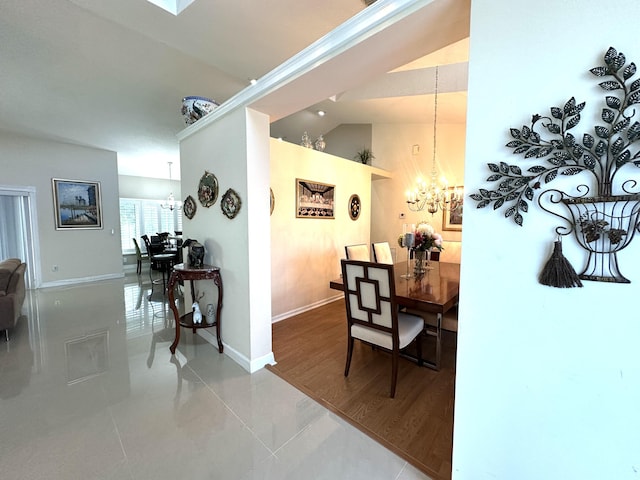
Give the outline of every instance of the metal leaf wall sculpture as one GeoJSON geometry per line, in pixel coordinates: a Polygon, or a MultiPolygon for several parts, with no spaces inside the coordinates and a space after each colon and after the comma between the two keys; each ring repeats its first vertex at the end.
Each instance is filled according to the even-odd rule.
{"type": "Polygon", "coordinates": [[[573,96],[564,105],[550,107],[550,115],[533,115],[530,126],[510,129],[512,140],[505,145],[524,159],[520,165],[503,162],[487,164],[491,173],[486,181],[498,183],[493,190],[482,188],[470,196],[480,209],[492,204],[494,211],[504,207],[504,216],[521,226],[534,198],[542,209],[562,219],[568,224],[557,227],[556,232],[560,235],[574,234],[579,245],[589,253],[586,267],[579,276],[583,280],[630,283],[619,271],[616,253],[630,244],[636,230],[640,231],[639,217],[640,203],[639,182],[632,178],[620,179],[621,170],[640,166],[640,122],[634,119],[640,107],[640,79],[633,80],[637,68],[633,62],[627,63],[624,55],[611,46],[603,57],[604,64],[590,69],[591,74],[601,79],[599,86],[605,93],[601,117],[602,122],[580,138],[570,132],[579,125],[585,102],[577,103],[573,96]],[[560,190],[542,187],[559,178],[578,176],[582,180],[589,179],[591,186],[581,183],[574,186],[579,196],[572,196],[560,190]],[[559,204],[563,206],[558,213],[554,207],[559,204]]]}

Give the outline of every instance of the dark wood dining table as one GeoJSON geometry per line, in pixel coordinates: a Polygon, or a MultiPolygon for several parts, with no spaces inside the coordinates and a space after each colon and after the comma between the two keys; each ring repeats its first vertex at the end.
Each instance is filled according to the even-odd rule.
{"type": "MultiPolygon", "coordinates": [[[[407,261],[394,264],[394,272],[396,303],[400,306],[414,311],[431,313],[435,314],[436,320],[435,330],[433,333],[436,338],[436,353],[434,361],[424,360],[425,365],[436,370],[440,370],[441,346],[441,335],[443,315],[457,305],[459,297],[460,265],[455,263],[431,261],[429,270],[422,277],[402,278],[407,272],[407,261]]],[[[330,280],[330,288],[343,291],[344,287],[342,278],[330,280]]],[[[408,271],[412,274],[412,268],[408,271]]]]}

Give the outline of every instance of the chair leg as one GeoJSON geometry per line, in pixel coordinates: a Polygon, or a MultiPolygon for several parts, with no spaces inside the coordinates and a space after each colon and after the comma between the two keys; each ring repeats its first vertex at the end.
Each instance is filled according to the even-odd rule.
{"type": "Polygon", "coordinates": [[[354,343],[354,338],[350,336],[349,335],[348,342],[348,347],[346,363],[345,369],[344,376],[347,377],[349,372],[352,356],[354,343]]]}
{"type": "Polygon", "coordinates": [[[418,364],[419,366],[423,366],[422,348],[423,338],[426,334],[424,330],[415,338],[416,344],[416,352],[418,359],[418,364]]]}
{"type": "Polygon", "coordinates": [[[136,269],[137,275],[139,275],[141,274],[142,263],[140,259],[138,259],[137,262],[137,271],[136,269]]]}
{"type": "Polygon", "coordinates": [[[398,367],[399,353],[397,349],[392,352],[392,367],[391,386],[391,390],[390,397],[393,398],[395,397],[397,378],[398,367]]]}

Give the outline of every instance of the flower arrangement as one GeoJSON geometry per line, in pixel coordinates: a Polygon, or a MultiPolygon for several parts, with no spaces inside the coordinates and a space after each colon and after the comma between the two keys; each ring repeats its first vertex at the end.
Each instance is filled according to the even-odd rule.
{"type": "Polygon", "coordinates": [[[438,233],[436,233],[432,225],[425,222],[420,222],[415,230],[413,250],[418,251],[427,251],[435,248],[440,251],[443,249],[442,244],[442,236],[438,233]]]}
{"type": "Polygon", "coordinates": [[[435,248],[441,252],[443,249],[442,242],[443,240],[441,234],[435,232],[435,229],[428,222],[420,222],[415,230],[408,235],[404,234],[399,235],[397,240],[400,247],[405,248],[409,247],[414,251],[426,251],[435,248]],[[409,240],[410,245],[406,245],[409,240]]]}

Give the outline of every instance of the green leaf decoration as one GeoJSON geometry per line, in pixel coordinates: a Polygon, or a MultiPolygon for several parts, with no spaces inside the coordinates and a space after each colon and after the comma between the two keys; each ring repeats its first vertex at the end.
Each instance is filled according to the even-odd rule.
{"type": "Polygon", "coordinates": [[[564,169],[561,173],[561,175],[564,175],[569,176],[577,174],[583,171],[583,169],[582,168],[574,167],[564,169]]]}
{"type": "Polygon", "coordinates": [[[483,197],[479,194],[473,194],[469,195],[469,197],[474,200],[479,201],[483,200],[483,197]]]}
{"type": "Polygon", "coordinates": [[[543,172],[547,170],[547,168],[543,166],[537,165],[538,166],[533,166],[528,169],[527,171],[531,173],[535,173],[535,174],[543,172]]]}
{"type": "Polygon", "coordinates": [[[538,154],[537,153],[536,158],[542,158],[548,155],[553,152],[554,148],[555,147],[549,146],[545,146],[547,147],[541,147],[538,154]]]}
{"type": "Polygon", "coordinates": [[[539,154],[540,148],[538,147],[533,147],[535,148],[531,148],[525,155],[525,159],[526,158],[538,157],[538,152],[539,154]]]}
{"type": "Polygon", "coordinates": [[[575,138],[572,134],[568,133],[567,133],[564,138],[564,142],[565,146],[569,148],[574,146],[575,144],[575,138]]]}
{"type": "Polygon", "coordinates": [[[516,210],[515,206],[511,206],[513,207],[509,207],[505,212],[505,217],[507,218],[513,215],[516,211],[516,210]]]}
{"type": "Polygon", "coordinates": [[[522,145],[523,142],[519,140],[515,140],[511,141],[504,146],[506,146],[510,148],[514,148],[519,146],[522,145]]]}
{"type": "Polygon", "coordinates": [[[521,199],[518,203],[518,209],[524,212],[528,212],[528,202],[525,202],[527,201],[521,199]]]}
{"type": "Polygon", "coordinates": [[[500,208],[504,203],[504,198],[500,198],[494,202],[493,209],[496,210],[500,208]]]}
{"type": "Polygon", "coordinates": [[[607,148],[606,143],[601,140],[597,144],[595,149],[595,153],[598,157],[602,157],[606,152],[607,148]]]}
{"type": "Polygon", "coordinates": [[[499,169],[500,169],[500,173],[507,175],[509,172],[509,168],[508,164],[504,162],[500,162],[499,169]]]}
{"type": "Polygon", "coordinates": [[[631,92],[635,91],[639,89],[640,89],[640,79],[636,79],[638,80],[633,81],[630,86],[629,88],[631,92]]]}
{"type": "Polygon", "coordinates": [[[558,119],[558,120],[562,120],[563,118],[563,114],[561,109],[557,107],[551,107],[551,109],[550,109],[552,117],[558,119]]]}
{"type": "Polygon", "coordinates": [[[516,192],[511,192],[505,197],[505,201],[512,201],[518,198],[518,193],[516,192]]]}
{"type": "Polygon", "coordinates": [[[510,172],[516,175],[521,175],[522,173],[521,168],[515,165],[510,165],[509,168],[510,172]]]}
{"type": "Polygon", "coordinates": [[[487,181],[496,181],[502,178],[502,175],[500,174],[496,174],[489,176],[487,179],[487,181]]]}
{"type": "Polygon", "coordinates": [[[613,66],[615,70],[616,71],[620,70],[624,65],[626,63],[626,59],[624,55],[622,53],[618,53],[620,54],[614,59],[613,66]]]}
{"type": "Polygon", "coordinates": [[[483,208],[487,206],[490,202],[489,200],[484,200],[482,201],[481,201],[477,204],[477,208],[483,208]]]}
{"type": "Polygon", "coordinates": [[[597,67],[590,69],[590,71],[593,75],[600,77],[602,77],[606,75],[607,73],[607,69],[604,67],[597,67]]]}
{"type": "Polygon", "coordinates": [[[530,128],[526,126],[523,126],[521,132],[521,138],[525,139],[529,139],[531,132],[530,128]]]}
{"type": "Polygon", "coordinates": [[[520,137],[520,132],[518,129],[512,128],[511,127],[510,132],[512,137],[516,139],[519,139],[520,137]]]}
{"type": "Polygon", "coordinates": [[[499,172],[500,170],[497,164],[490,163],[489,162],[488,167],[492,172],[499,172]]]}

